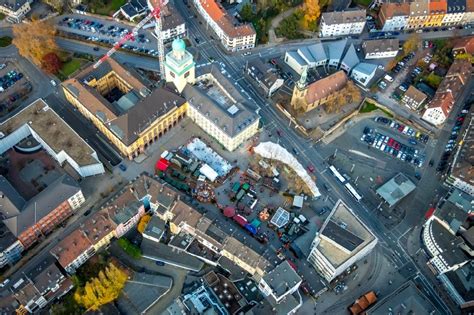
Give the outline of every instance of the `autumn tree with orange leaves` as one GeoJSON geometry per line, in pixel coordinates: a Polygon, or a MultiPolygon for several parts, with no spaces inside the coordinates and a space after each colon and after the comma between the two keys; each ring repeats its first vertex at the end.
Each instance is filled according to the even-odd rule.
{"type": "Polygon", "coordinates": [[[304,3],[303,11],[304,15],[303,16],[302,27],[307,30],[314,30],[316,26],[317,19],[318,19],[321,13],[320,10],[319,1],[317,0],[305,0],[304,3]]]}
{"type": "Polygon", "coordinates": [[[56,52],[58,48],[54,38],[56,30],[53,24],[46,21],[35,20],[29,23],[25,23],[15,24],[12,29],[14,37],[12,42],[18,49],[20,55],[33,62],[38,65],[42,64],[43,57],[49,53],[56,52]]]}

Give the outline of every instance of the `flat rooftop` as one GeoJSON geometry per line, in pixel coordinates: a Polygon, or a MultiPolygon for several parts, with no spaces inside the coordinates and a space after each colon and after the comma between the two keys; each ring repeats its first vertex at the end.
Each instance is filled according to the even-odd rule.
{"type": "Polygon", "coordinates": [[[420,314],[441,315],[438,311],[426,296],[419,290],[418,290],[413,282],[409,281],[401,286],[394,292],[377,303],[366,311],[366,315],[378,315],[395,314],[399,315],[420,314]]]}
{"type": "Polygon", "coordinates": [[[362,221],[361,221],[340,199],[333,209],[330,215],[327,219],[321,230],[320,238],[321,240],[318,246],[319,251],[336,267],[342,264],[351,257],[377,239],[374,235],[362,221]],[[345,249],[344,251],[341,247],[345,249]]]}
{"type": "Polygon", "coordinates": [[[403,174],[399,173],[387,182],[381,186],[376,190],[377,194],[383,198],[387,202],[390,207],[392,207],[412,192],[417,186],[403,174]]]}
{"type": "Polygon", "coordinates": [[[99,162],[93,155],[95,152],[73,129],[52,110],[44,100],[38,99],[24,109],[1,124],[0,125],[0,132],[7,136],[23,126],[27,125],[32,129],[53,149],[56,154],[62,151],[66,153],[81,166],[95,164],[99,162]]]}

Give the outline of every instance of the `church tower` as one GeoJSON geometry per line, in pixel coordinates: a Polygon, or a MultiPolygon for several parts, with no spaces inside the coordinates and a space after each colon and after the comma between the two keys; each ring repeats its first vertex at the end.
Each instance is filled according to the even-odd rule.
{"type": "Polygon", "coordinates": [[[186,50],[186,46],[185,42],[181,39],[175,39],[172,43],[172,51],[167,54],[165,60],[165,76],[166,82],[173,82],[176,87],[180,93],[182,92],[187,83],[194,84],[195,80],[195,64],[193,60],[193,56],[186,50]]]}
{"type": "Polygon", "coordinates": [[[296,83],[294,88],[292,97],[291,102],[292,107],[297,110],[301,107],[305,106],[306,102],[305,98],[307,93],[307,67],[305,67],[299,81],[296,83]]]}

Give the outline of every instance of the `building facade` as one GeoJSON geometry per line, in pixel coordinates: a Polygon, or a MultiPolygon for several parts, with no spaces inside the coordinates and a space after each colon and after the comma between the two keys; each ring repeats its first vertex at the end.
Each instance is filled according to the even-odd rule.
{"type": "Polygon", "coordinates": [[[226,50],[234,52],[237,51],[254,48],[256,44],[256,32],[250,24],[240,24],[231,16],[225,10],[216,0],[193,0],[198,12],[204,19],[209,27],[214,31],[221,41],[221,43],[226,50]]]}
{"type": "Polygon", "coordinates": [[[86,201],[80,189],[76,194],[75,194],[60,204],[45,216],[37,221],[38,222],[28,228],[18,236],[18,239],[26,250],[41,238],[50,233],[60,224],[72,215],[76,209],[77,209],[86,201]]]}
{"type": "Polygon", "coordinates": [[[365,257],[373,250],[378,241],[374,234],[368,228],[341,200],[339,200],[324,223],[319,232],[317,232],[311,245],[311,249],[308,260],[323,277],[329,282],[333,280],[339,275],[347,270],[351,266],[365,257]]]}
{"type": "Polygon", "coordinates": [[[412,85],[410,85],[410,86],[403,96],[401,100],[401,103],[407,107],[413,110],[418,110],[422,108],[422,106],[426,100],[427,99],[427,95],[417,89],[412,85]]]}
{"type": "Polygon", "coordinates": [[[379,15],[378,14],[379,21],[382,26],[382,31],[388,32],[395,31],[399,31],[405,29],[410,15],[410,4],[407,2],[403,2],[401,3],[383,3],[380,8],[379,15]]]}
{"type": "Polygon", "coordinates": [[[126,69],[110,58],[94,70],[92,66],[87,68],[76,77],[63,82],[63,89],[67,100],[78,109],[81,114],[87,118],[118,148],[122,155],[132,159],[144,152],[149,146],[160,138],[180,121],[185,115],[187,107],[185,100],[178,95],[163,88],[159,88],[150,92],[137,73],[130,69],[126,69]],[[109,97],[112,90],[118,90],[122,96],[117,100],[112,101],[109,97]]]}
{"type": "Polygon", "coordinates": [[[430,0],[415,0],[410,3],[410,10],[409,17],[407,21],[406,29],[419,29],[424,27],[427,20],[428,20],[430,13],[430,0]]]}
{"type": "Polygon", "coordinates": [[[327,102],[337,96],[338,93],[345,88],[348,79],[345,73],[341,70],[327,77],[317,81],[309,85],[306,84],[307,74],[305,71],[295,86],[293,92],[291,103],[292,107],[297,110],[300,109],[307,112],[327,102]]]}
{"type": "Polygon", "coordinates": [[[195,64],[193,60],[193,56],[188,52],[186,50],[186,46],[185,42],[181,39],[175,39],[172,44],[172,51],[166,55],[165,60],[165,74],[166,82],[173,82],[179,93],[181,93],[187,84],[194,84],[195,80],[195,64]]]}
{"type": "Polygon", "coordinates": [[[320,24],[320,28],[319,37],[331,37],[362,33],[365,26],[366,20],[366,10],[349,10],[351,11],[331,12],[326,12],[322,14],[320,24]]]}
{"type": "Polygon", "coordinates": [[[365,55],[365,59],[373,59],[394,58],[398,54],[399,50],[399,39],[381,39],[379,40],[375,40],[363,41],[362,48],[365,55]]]}

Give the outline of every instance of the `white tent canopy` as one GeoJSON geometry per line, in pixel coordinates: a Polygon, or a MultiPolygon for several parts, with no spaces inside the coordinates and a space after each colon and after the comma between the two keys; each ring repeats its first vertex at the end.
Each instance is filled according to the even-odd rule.
{"type": "Polygon", "coordinates": [[[218,173],[207,164],[205,164],[200,168],[199,172],[202,174],[212,182],[214,182],[218,176],[218,173]]]}
{"type": "Polygon", "coordinates": [[[265,158],[277,160],[287,165],[293,169],[296,173],[306,184],[312,193],[313,197],[317,197],[321,196],[321,195],[315,183],[305,169],[292,154],[291,154],[284,148],[278,144],[271,142],[263,142],[254,148],[254,152],[265,158]]]}

